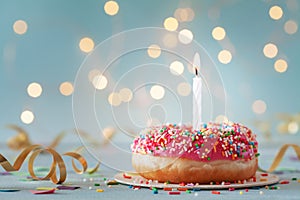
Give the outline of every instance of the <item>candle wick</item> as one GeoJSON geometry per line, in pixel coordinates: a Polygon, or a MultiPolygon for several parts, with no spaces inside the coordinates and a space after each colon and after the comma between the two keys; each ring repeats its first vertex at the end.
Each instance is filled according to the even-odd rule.
{"type": "Polygon", "coordinates": [[[195,68],[195,75],[198,76],[198,71],[196,67],[195,68]]]}

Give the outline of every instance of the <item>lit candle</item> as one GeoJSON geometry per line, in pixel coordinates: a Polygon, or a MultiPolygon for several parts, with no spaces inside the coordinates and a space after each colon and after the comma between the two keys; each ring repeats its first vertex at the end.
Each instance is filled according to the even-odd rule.
{"type": "Polygon", "coordinates": [[[193,66],[195,69],[195,76],[193,79],[193,129],[199,129],[202,121],[202,80],[200,76],[199,75],[198,69],[200,66],[200,57],[198,53],[196,53],[194,57],[193,66]]]}

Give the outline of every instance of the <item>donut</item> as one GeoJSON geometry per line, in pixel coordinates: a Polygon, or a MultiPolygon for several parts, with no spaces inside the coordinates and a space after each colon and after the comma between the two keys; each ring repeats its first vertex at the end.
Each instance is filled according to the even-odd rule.
{"type": "Polygon", "coordinates": [[[147,179],[173,183],[194,183],[205,184],[213,182],[231,182],[250,179],[254,176],[258,167],[257,158],[259,156],[258,149],[258,143],[255,136],[250,129],[239,123],[209,123],[207,124],[202,124],[199,130],[193,130],[191,126],[185,125],[168,124],[147,128],[141,131],[139,135],[134,139],[131,146],[132,154],[132,165],[138,174],[147,179]]]}

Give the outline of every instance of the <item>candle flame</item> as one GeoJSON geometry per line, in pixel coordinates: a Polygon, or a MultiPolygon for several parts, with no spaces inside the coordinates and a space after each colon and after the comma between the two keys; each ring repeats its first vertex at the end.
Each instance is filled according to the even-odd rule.
{"type": "Polygon", "coordinates": [[[198,53],[195,53],[193,62],[193,66],[195,69],[195,75],[198,76],[199,76],[198,70],[200,67],[200,57],[198,53]]]}

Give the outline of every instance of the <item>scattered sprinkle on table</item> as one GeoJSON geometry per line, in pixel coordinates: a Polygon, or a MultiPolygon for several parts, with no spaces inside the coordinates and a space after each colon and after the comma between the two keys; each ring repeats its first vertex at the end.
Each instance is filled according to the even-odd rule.
{"type": "Polygon", "coordinates": [[[220,191],[213,191],[210,193],[219,195],[220,193],[220,191]]]}
{"type": "Polygon", "coordinates": [[[96,192],[104,192],[104,190],[102,189],[97,189],[96,192]]]}
{"type": "Polygon", "coordinates": [[[280,181],[280,184],[289,184],[289,181],[287,180],[284,180],[280,181]]]}
{"type": "Polygon", "coordinates": [[[182,193],[179,191],[169,191],[168,194],[171,195],[180,195],[182,193]]]}

